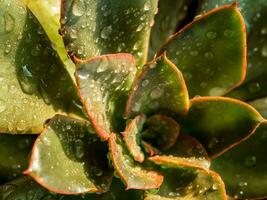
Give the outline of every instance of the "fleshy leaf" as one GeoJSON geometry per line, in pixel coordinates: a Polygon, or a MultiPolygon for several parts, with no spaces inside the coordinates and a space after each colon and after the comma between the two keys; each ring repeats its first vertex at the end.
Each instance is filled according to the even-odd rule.
{"type": "Polygon", "coordinates": [[[34,181],[29,177],[25,176],[18,179],[16,179],[1,186],[0,187],[0,199],[3,200],[52,200],[56,200],[55,194],[51,194],[49,191],[42,187],[34,181]]]}
{"type": "Polygon", "coordinates": [[[265,118],[267,118],[267,97],[263,98],[262,98],[249,102],[250,106],[251,105],[265,118]]]}
{"type": "Polygon", "coordinates": [[[241,83],[245,77],[246,65],[246,37],[244,21],[235,3],[232,5],[228,5],[214,10],[196,19],[180,31],[170,38],[162,48],[160,52],[167,51],[167,56],[183,73],[188,89],[190,97],[193,97],[197,95],[206,96],[216,96],[224,94],[241,83]]]}
{"type": "Polygon", "coordinates": [[[72,102],[79,101],[73,82],[61,61],[51,46],[51,44],[39,23],[27,8],[20,1],[14,0],[3,0],[0,5],[0,21],[0,106],[0,132],[5,133],[15,133],[19,134],[30,133],[38,134],[42,130],[44,121],[55,115],[55,113],[74,112],[74,110],[70,110],[73,105],[77,112],[81,110],[74,106],[72,102]]]}
{"type": "Polygon", "coordinates": [[[136,79],[134,85],[127,103],[125,114],[126,118],[131,118],[140,113],[144,114],[149,115],[160,112],[165,112],[177,114],[185,114],[188,110],[189,103],[189,99],[185,83],[183,77],[181,73],[168,59],[164,53],[162,56],[161,56],[144,67],[141,73],[136,79]]]}
{"type": "Polygon", "coordinates": [[[142,147],[143,147],[145,152],[151,156],[157,155],[162,153],[158,150],[158,149],[154,147],[149,143],[143,140],[142,139],[141,145],[142,143],[142,147]]]}
{"type": "Polygon", "coordinates": [[[201,97],[199,98],[195,98],[190,101],[190,107],[189,112],[184,121],[183,124],[186,131],[195,137],[204,145],[208,152],[211,157],[215,157],[249,137],[255,130],[255,129],[263,119],[259,113],[255,109],[249,105],[243,102],[234,99],[222,97],[201,97]]]}
{"type": "Polygon", "coordinates": [[[108,166],[108,160],[105,158],[108,151],[107,145],[99,140],[97,136],[89,132],[86,122],[59,115],[56,115],[48,124],[36,141],[34,145],[29,167],[25,173],[31,176],[40,184],[51,191],[62,194],[72,194],[101,192],[108,191],[112,177],[112,173],[108,166]]]}
{"type": "Polygon", "coordinates": [[[174,145],[175,144],[180,132],[180,126],[176,121],[169,117],[162,115],[153,115],[146,121],[145,126],[148,129],[144,131],[143,136],[145,139],[146,137],[148,141],[152,140],[152,145],[160,149],[168,149],[174,145]]]}
{"type": "Polygon", "coordinates": [[[205,149],[196,139],[189,135],[183,134],[181,134],[178,139],[176,143],[172,148],[162,152],[163,155],[151,157],[148,159],[156,164],[163,166],[177,167],[184,168],[197,168],[204,169],[208,170],[210,166],[210,160],[205,149]]]}
{"type": "Polygon", "coordinates": [[[31,150],[34,141],[36,137],[34,136],[28,135],[24,135],[20,136],[14,135],[0,134],[0,184],[9,180],[11,180],[21,175],[23,170],[25,170],[27,166],[28,156],[31,150]]]}
{"type": "Polygon", "coordinates": [[[155,17],[155,24],[152,28],[151,32],[150,43],[149,55],[150,59],[153,59],[154,55],[156,54],[158,50],[168,37],[176,31],[178,24],[179,26],[186,16],[188,9],[188,8],[192,2],[192,0],[160,0],[159,3],[158,7],[159,11],[155,17]]]}
{"type": "Polygon", "coordinates": [[[144,160],[144,155],[140,146],[141,134],[142,129],[144,124],[146,120],[146,117],[143,115],[139,115],[137,116],[127,124],[126,129],[123,133],[122,131],[123,138],[127,147],[128,150],[133,157],[135,161],[142,163],[144,160]]]}
{"type": "Polygon", "coordinates": [[[126,190],[131,189],[138,189],[143,190],[150,189],[159,188],[163,181],[163,176],[157,172],[152,169],[148,169],[141,165],[135,162],[134,161],[128,154],[129,154],[120,137],[113,133],[112,133],[109,139],[109,143],[110,155],[111,159],[116,172],[126,186],[126,190]]]}
{"type": "Polygon", "coordinates": [[[225,200],[227,199],[225,191],[224,184],[218,174],[211,171],[208,172],[204,170],[197,170],[171,169],[172,168],[164,170],[164,181],[162,185],[157,193],[151,193],[147,192],[145,196],[145,200],[204,200],[225,200]]]}
{"type": "Polygon", "coordinates": [[[137,62],[137,66],[140,67],[146,62],[150,31],[157,8],[158,0],[127,0],[97,0],[99,1],[91,0],[70,0],[68,1],[63,1],[61,19],[61,32],[67,49],[71,55],[74,55],[79,58],[88,58],[95,57],[100,55],[123,52],[133,54],[137,62]]]}
{"type": "Polygon", "coordinates": [[[266,156],[267,152],[266,148],[267,142],[267,123],[265,120],[257,129],[253,135],[252,135],[245,141],[236,146],[221,156],[212,161],[211,168],[220,174],[226,186],[227,193],[231,196],[240,199],[265,199],[267,196],[267,167],[266,156]]]}
{"type": "Polygon", "coordinates": [[[120,123],[122,119],[124,106],[130,89],[134,80],[136,70],[134,58],[129,54],[110,54],[87,60],[82,60],[76,59],[76,80],[77,80],[80,97],[86,109],[87,114],[101,138],[107,140],[112,131],[121,131],[120,123]]]}

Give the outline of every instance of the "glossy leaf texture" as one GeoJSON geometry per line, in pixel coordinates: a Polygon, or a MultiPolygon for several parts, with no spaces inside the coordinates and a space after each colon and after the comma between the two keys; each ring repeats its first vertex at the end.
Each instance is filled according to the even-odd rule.
{"type": "Polygon", "coordinates": [[[67,1],[63,1],[61,17],[61,32],[67,49],[70,55],[74,55],[79,58],[88,58],[106,54],[123,52],[133,54],[137,62],[137,67],[142,67],[146,60],[151,27],[153,24],[153,19],[157,9],[158,1],[156,0],[130,0],[126,1],[122,0],[101,0],[97,1],[93,0],[71,0],[67,1]]]}
{"type": "Polygon", "coordinates": [[[142,134],[143,139],[150,143],[155,147],[161,150],[165,150],[170,148],[175,144],[180,133],[180,125],[173,119],[167,116],[163,115],[153,115],[147,119],[145,125],[145,129],[142,134]]]}
{"type": "Polygon", "coordinates": [[[195,98],[190,101],[190,107],[189,112],[183,122],[184,127],[187,132],[198,139],[204,146],[208,152],[211,157],[216,157],[239,143],[243,140],[247,139],[255,130],[259,124],[263,119],[259,113],[255,109],[249,105],[243,102],[234,99],[222,97],[201,97],[199,98],[195,98]]]}
{"type": "Polygon", "coordinates": [[[38,133],[42,130],[44,121],[52,117],[55,113],[72,112],[80,113],[80,109],[75,106],[72,102],[79,102],[79,98],[76,94],[75,88],[71,78],[65,69],[57,54],[53,49],[50,42],[47,37],[42,28],[30,11],[20,1],[14,0],[3,0],[0,5],[0,16],[2,20],[0,22],[0,81],[0,112],[1,116],[0,123],[0,132],[7,133],[15,133],[19,134],[30,133],[38,133]]]}
{"type": "Polygon", "coordinates": [[[61,0],[22,0],[32,12],[36,17],[44,29],[49,38],[52,43],[53,47],[57,52],[59,56],[64,63],[70,75],[72,76],[74,72],[75,68],[74,64],[73,63],[68,57],[68,55],[63,42],[63,38],[58,34],[58,31],[60,27],[60,8],[61,0]]]}
{"type": "Polygon", "coordinates": [[[245,77],[246,65],[246,33],[243,18],[235,4],[218,8],[196,19],[170,38],[160,51],[160,53],[166,51],[167,53],[167,57],[180,69],[184,76],[188,88],[189,94],[191,98],[197,95],[204,96],[217,96],[225,94],[228,91],[239,85],[245,77]]]}
{"type": "Polygon", "coordinates": [[[230,150],[221,156],[212,161],[211,168],[220,174],[226,186],[227,192],[230,196],[237,198],[248,199],[266,199],[267,195],[267,186],[266,182],[267,176],[266,148],[267,142],[267,123],[266,121],[260,125],[253,135],[252,135],[245,141],[230,150]]]}
{"type": "Polygon", "coordinates": [[[89,132],[87,122],[59,115],[56,115],[48,124],[36,141],[33,148],[29,168],[24,172],[34,178],[39,184],[53,192],[61,194],[73,194],[103,192],[108,191],[112,178],[113,174],[108,165],[108,161],[106,157],[108,150],[107,145],[99,140],[99,139],[96,135],[89,132]]]}
{"type": "Polygon", "coordinates": [[[109,139],[110,160],[111,159],[117,175],[119,176],[126,186],[126,190],[133,189],[145,190],[150,189],[159,188],[163,181],[163,176],[159,173],[153,169],[149,169],[149,168],[139,164],[135,162],[131,156],[130,156],[128,151],[122,140],[119,136],[114,133],[113,132],[109,139]]]}
{"type": "MultiPolygon", "coordinates": [[[[238,7],[240,8],[241,12],[245,19],[247,32],[248,32],[247,37],[248,44],[247,45],[248,50],[247,57],[248,62],[247,67],[247,73],[246,77],[245,84],[240,87],[236,88],[234,91],[226,95],[243,100],[252,100],[257,98],[262,97],[267,95],[266,90],[266,80],[267,72],[266,68],[267,58],[267,24],[266,20],[267,14],[267,2],[264,0],[258,0],[254,1],[246,0],[238,0],[238,7]]],[[[200,4],[199,11],[201,13],[205,12],[212,9],[216,7],[235,2],[234,0],[202,0],[200,4]]]]}
{"type": "Polygon", "coordinates": [[[136,79],[131,92],[129,99],[128,98],[125,114],[125,118],[131,118],[140,113],[150,115],[157,113],[161,113],[178,114],[183,115],[188,111],[189,99],[186,86],[183,77],[181,73],[176,67],[176,66],[169,61],[165,54],[162,55],[150,63],[145,66],[142,71],[136,79]]]}
{"type": "Polygon", "coordinates": [[[201,143],[191,136],[186,134],[180,134],[180,135],[177,141],[173,147],[167,150],[163,151],[162,150],[162,155],[157,155],[149,158],[149,160],[160,166],[165,167],[189,168],[194,168],[208,170],[210,166],[210,159],[205,149],[201,143]]]}
{"type": "Polygon", "coordinates": [[[118,179],[114,179],[112,183],[111,187],[109,191],[103,194],[94,194],[72,195],[62,195],[51,193],[47,190],[41,186],[29,177],[24,177],[20,178],[13,181],[0,186],[0,199],[7,200],[125,200],[126,198],[130,200],[143,200],[143,192],[136,190],[131,190],[125,191],[123,183],[118,179]]]}
{"type": "Polygon", "coordinates": [[[152,59],[157,53],[157,52],[161,46],[167,39],[171,34],[175,33],[176,30],[178,26],[180,26],[182,22],[186,16],[188,11],[188,9],[192,3],[192,0],[159,0],[158,7],[158,12],[154,19],[155,23],[153,27],[152,27],[150,39],[149,58],[152,59]]]}
{"type": "Polygon", "coordinates": [[[146,120],[146,117],[143,115],[139,115],[137,116],[127,124],[126,129],[125,131],[121,133],[123,135],[123,139],[130,153],[133,157],[135,161],[142,163],[144,160],[144,155],[141,148],[140,143],[141,145],[141,132],[143,128],[143,126],[146,120]]]}
{"type": "Polygon", "coordinates": [[[21,176],[23,169],[24,171],[27,167],[29,154],[30,154],[33,143],[36,138],[35,136],[27,135],[17,136],[19,135],[0,134],[0,184],[6,182],[15,178],[21,176]]]}
{"type": "Polygon", "coordinates": [[[76,79],[78,86],[79,94],[87,113],[97,132],[102,139],[107,140],[112,131],[122,131],[122,127],[119,126],[123,123],[123,115],[126,99],[135,77],[136,70],[134,57],[129,54],[122,54],[111,54],[102,56],[87,60],[82,60],[76,59],[76,79]]]}
{"type": "Polygon", "coordinates": [[[165,178],[163,183],[159,190],[155,193],[147,192],[145,196],[145,200],[204,200],[227,200],[224,184],[221,179],[220,176],[212,171],[208,172],[204,170],[194,170],[173,168],[169,168],[164,170],[164,176],[165,178]]]}

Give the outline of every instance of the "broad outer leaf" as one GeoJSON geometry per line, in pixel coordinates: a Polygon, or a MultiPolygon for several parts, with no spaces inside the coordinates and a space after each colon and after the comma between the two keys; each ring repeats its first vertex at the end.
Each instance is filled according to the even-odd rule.
{"type": "Polygon", "coordinates": [[[267,152],[266,148],[267,142],[267,123],[266,121],[260,125],[252,136],[251,136],[245,141],[230,150],[221,156],[212,161],[212,169],[219,173],[222,177],[227,189],[227,193],[233,197],[237,198],[248,199],[267,199],[267,163],[266,156],[267,152]]]}
{"type": "Polygon", "coordinates": [[[31,176],[40,184],[51,191],[62,194],[74,194],[85,193],[104,192],[108,190],[112,179],[112,173],[108,166],[108,161],[106,157],[108,150],[106,144],[101,142],[96,135],[88,132],[88,128],[86,122],[69,118],[64,116],[56,115],[48,124],[36,141],[34,145],[29,167],[25,173],[31,176]]]}
{"type": "Polygon", "coordinates": [[[74,55],[79,58],[87,58],[94,57],[105,54],[124,52],[133,54],[137,62],[137,66],[142,67],[146,60],[151,26],[153,25],[153,19],[157,9],[158,0],[106,0],[69,0],[64,2],[63,0],[61,18],[61,31],[67,49],[71,55],[74,55]]]}
{"type": "Polygon", "coordinates": [[[81,100],[86,110],[87,114],[101,138],[107,140],[112,131],[119,131],[123,113],[124,105],[130,89],[134,80],[136,70],[134,58],[129,54],[122,54],[113,54],[97,57],[87,60],[83,60],[75,59],[76,63],[76,79],[81,100]]]}
{"type": "Polygon", "coordinates": [[[146,121],[145,126],[146,129],[142,135],[145,140],[145,138],[149,141],[156,147],[160,149],[160,150],[164,149],[164,150],[168,149],[173,146],[176,142],[180,132],[180,126],[176,121],[169,117],[162,115],[153,115],[146,121]]]}
{"type": "Polygon", "coordinates": [[[162,151],[162,155],[158,156],[151,157],[148,159],[156,164],[163,166],[177,167],[184,168],[198,168],[208,170],[210,166],[210,160],[205,149],[196,139],[189,135],[183,134],[181,134],[178,139],[176,143],[172,148],[165,151],[162,151]]]}
{"type": "Polygon", "coordinates": [[[224,94],[241,83],[245,77],[246,65],[246,42],[245,25],[242,17],[235,4],[216,9],[196,19],[180,31],[170,38],[162,48],[160,52],[167,51],[167,56],[183,73],[188,89],[190,97],[193,97],[197,95],[206,96],[215,96],[224,94]]]}
{"type": "Polygon", "coordinates": [[[143,128],[143,126],[146,120],[146,117],[143,115],[139,115],[137,116],[127,124],[126,129],[125,131],[121,133],[122,135],[128,150],[133,157],[135,161],[142,163],[144,160],[144,155],[140,146],[141,136],[141,132],[143,128]]]}
{"type": "Polygon", "coordinates": [[[143,71],[141,73],[136,79],[134,85],[127,103],[125,114],[126,118],[131,118],[140,113],[144,114],[149,115],[160,112],[164,112],[178,114],[185,114],[188,110],[189,103],[189,99],[186,86],[183,77],[181,73],[176,67],[176,66],[169,61],[165,54],[164,54],[159,57],[144,67],[143,71]]]}
{"type": "Polygon", "coordinates": [[[109,143],[110,157],[111,159],[116,172],[126,186],[126,190],[131,189],[136,189],[145,190],[150,189],[159,188],[163,181],[163,176],[157,172],[152,169],[148,169],[141,165],[135,162],[134,161],[129,155],[129,153],[123,143],[120,137],[113,133],[112,133],[109,139],[109,143]]]}
{"type": "Polygon", "coordinates": [[[24,135],[20,136],[14,135],[0,134],[0,184],[9,180],[11,180],[21,175],[23,170],[25,170],[27,166],[28,156],[31,150],[34,141],[36,137],[34,136],[28,135],[24,135]]]}
{"type": "Polygon", "coordinates": [[[228,149],[236,145],[243,140],[247,139],[255,130],[256,128],[263,119],[259,113],[255,109],[249,105],[243,102],[234,99],[222,97],[201,97],[199,98],[195,98],[190,101],[190,107],[189,112],[184,121],[183,124],[187,132],[195,137],[204,145],[208,152],[211,157],[215,157],[221,154],[228,149]]]}
{"type": "Polygon", "coordinates": [[[220,176],[212,171],[199,170],[177,169],[173,168],[173,169],[170,168],[165,170],[164,177],[164,181],[158,192],[153,194],[148,192],[146,194],[145,200],[226,200],[227,198],[224,186],[224,184],[221,179],[220,176]]]}
{"type": "Polygon", "coordinates": [[[27,176],[23,176],[22,178],[16,179],[1,186],[0,187],[0,199],[3,200],[56,200],[55,194],[51,194],[49,191],[42,187],[29,177],[27,176]]]}
{"type": "Polygon", "coordinates": [[[28,133],[38,133],[42,130],[44,121],[51,117],[56,113],[68,112],[75,101],[79,102],[72,80],[58,56],[51,46],[51,44],[43,30],[35,18],[27,8],[19,0],[2,0],[0,6],[0,97],[0,132],[7,133],[15,133],[19,134],[28,133]]]}
{"type": "Polygon", "coordinates": [[[159,0],[159,4],[158,7],[159,11],[155,17],[155,23],[151,30],[150,43],[149,56],[151,60],[157,52],[158,50],[161,46],[171,34],[173,34],[186,16],[188,9],[188,5],[189,7],[192,2],[192,0],[159,0]]]}

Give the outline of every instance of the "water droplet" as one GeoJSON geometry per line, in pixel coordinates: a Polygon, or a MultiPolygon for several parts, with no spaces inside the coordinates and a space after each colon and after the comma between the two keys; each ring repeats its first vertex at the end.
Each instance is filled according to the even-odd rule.
{"type": "Polygon", "coordinates": [[[110,25],[111,26],[104,27],[101,32],[101,38],[106,39],[107,39],[112,32],[112,26],[110,25]]]}
{"type": "Polygon", "coordinates": [[[207,32],[206,36],[208,37],[206,38],[213,39],[217,38],[217,33],[213,31],[208,31],[210,32],[207,32]]]}
{"type": "Polygon", "coordinates": [[[142,22],[138,27],[137,26],[136,32],[139,32],[143,29],[144,25],[142,22]]]}
{"type": "Polygon", "coordinates": [[[33,76],[29,69],[27,65],[23,65],[20,71],[19,70],[19,74],[18,78],[21,88],[23,91],[24,92],[28,94],[33,94],[36,90],[36,84],[34,82],[33,76]]]}
{"type": "Polygon", "coordinates": [[[72,5],[72,13],[76,16],[80,17],[81,16],[85,13],[86,9],[86,6],[84,0],[74,0],[73,4],[72,5]]]}
{"type": "Polygon", "coordinates": [[[150,97],[154,99],[157,98],[161,97],[163,93],[163,90],[160,88],[159,87],[155,88],[155,89],[151,91],[150,96],[150,97]]]}
{"type": "Polygon", "coordinates": [[[74,29],[70,29],[69,34],[71,39],[77,39],[78,38],[77,31],[74,29]]]}
{"type": "Polygon", "coordinates": [[[261,53],[263,57],[267,57],[267,45],[264,45],[262,48],[261,53]]]}
{"type": "Polygon", "coordinates": [[[211,59],[214,57],[214,56],[212,52],[205,52],[204,56],[206,57],[204,58],[211,59]]]}
{"type": "Polygon", "coordinates": [[[234,31],[229,29],[226,29],[224,32],[224,36],[228,38],[230,38],[234,36],[234,31]]]}
{"type": "Polygon", "coordinates": [[[250,84],[248,89],[250,93],[254,93],[259,91],[261,88],[260,89],[260,84],[256,82],[257,83],[252,83],[250,84]]]}
{"type": "Polygon", "coordinates": [[[194,50],[195,51],[191,51],[190,54],[192,56],[196,56],[200,53],[198,51],[194,50]]]}
{"type": "Polygon", "coordinates": [[[36,56],[40,55],[41,51],[42,48],[40,44],[36,44],[36,46],[35,44],[31,51],[31,55],[36,56]]]}
{"type": "Polygon", "coordinates": [[[142,83],[142,87],[146,87],[148,85],[149,81],[150,80],[145,79],[147,80],[143,80],[142,83]]]}
{"type": "Polygon", "coordinates": [[[5,43],[5,48],[4,53],[9,54],[11,51],[12,46],[9,40],[8,39],[5,43]]]}
{"type": "Polygon", "coordinates": [[[266,35],[267,33],[267,27],[265,27],[261,29],[261,33],[262,35],[266,35]]]}
{"type": "Polygon", "coordinates": [[[17,131],[21,132],[26,130],[27,128],[27,126],[26,121],[22,120],[18,121],[20,122],[17,122],[16,128],[17,126],[17,131]]]}
{"type": "Polygon", "coordinates": [[[224,89],[219,87],[216,87],[212,88],[209,92],[210,96],[219,96],[223,94],[224,90],[224,89]]]}
{"type": "Polygon", "coordinates": [[[6,12],[4,16],[5,24],[5,31],[7,32],[11,32],[14,28],[15,24],[15,20],[11,14],[7,13],[6,12]]]}
{"type": "Polygon", "coordinates": [[[256,157],[254,156],[250,156],[246,158],[245,159],[245,165],[248,167],[254,167],[256,164],[256,157]]]}
{"type": "Polygon", "coordinates": [[[149,1],[145,1],[147,2],[144,4],[144,10],[147,11],[151,8],[150,7],[149,1]]]}
{"type": "Polygon", "coordinates": [[[201,82],[200,85],[201,88],[206,88],[207,87],[207,83],[205,82],[201,82]]]}
{"type": "Polygon", "coordinates": [[[76,139],[74,143],[74,153],[77,159],[79,159],[83,158],[83,157],[85,153],[84,146],[84,142],[82,140],[78,139],[76,139]]]}

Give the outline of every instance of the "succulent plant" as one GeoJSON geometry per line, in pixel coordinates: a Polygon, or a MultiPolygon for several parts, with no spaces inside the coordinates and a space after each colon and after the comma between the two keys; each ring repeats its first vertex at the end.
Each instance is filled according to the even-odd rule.
{"type": "Polygon", "coordinates": [[[267,195],[266,147],[267,141],[267,111],[265,69],[267,54],[267,25],[264,17],[267,13],[267,3],[262,0],[253,1],[240,0],[239,4],[232,0],[171,1],[167,0],[77,0],[0,0],[0,117],[0,183],[0,200],[49,200],[53,199],[122,200],[128,199],[141,200],[187,200],[264,199],[267,195]]]}

